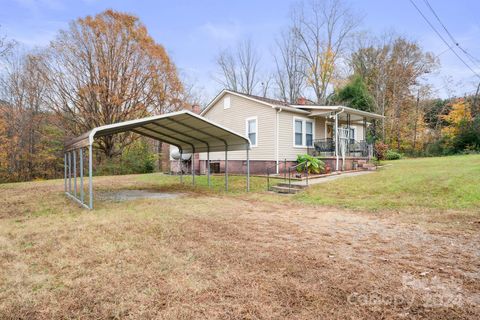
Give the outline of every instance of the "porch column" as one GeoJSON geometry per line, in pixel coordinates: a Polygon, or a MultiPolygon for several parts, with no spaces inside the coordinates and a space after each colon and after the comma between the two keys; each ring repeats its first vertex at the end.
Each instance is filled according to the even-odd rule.
{"type": "Polygon", "coordinates": [[[366,142],[366,128],[367,130],[366,121],[366,117],[363,117],[363,140],[365,144],[366,142]]]}
{"type": "Polygon", "coordinates": [[[335,147],[336,165],[336,171],[340,170],[339,169],[339,159],[338,146],[339,142],[338,131],[338,113],[336,113],[335,116],[334,132],[335,138],[335,147]]]}
{"type": "Polygon", "coordinates": [[[326,142],[328,137],[327,122],[327,117],[324,122],[324,138],[326,142]]]}
{"type": "MultiPolygon", "coordinates": [[[[346,147],[346,151],[349,157],[350,155],[351,157],[350,150],[350,142],[352,138],[350,135],[351,135],[351,115],[349,114],[347,114],[347,127],[348,133],[346,147]]],[[[345,170],[345,163],[342,164],[343,170],[345,170]]]]}

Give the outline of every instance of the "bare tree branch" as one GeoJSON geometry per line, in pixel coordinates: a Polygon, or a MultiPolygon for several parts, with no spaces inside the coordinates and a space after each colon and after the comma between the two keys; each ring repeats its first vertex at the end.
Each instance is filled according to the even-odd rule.
{"type": "Polygon", "coordinates": [[[259,83],[258,65],[260,61],[260,58],[250,39],[248,39],[238,44],[235,50],[229,49],[221,51],[217,57],[216,61],[220,75],[217,79],[218,82],[226,88],[236,91],[238,91],[249,94],[253,94],[255,91],[259,83]]]}
{"type": "Polygon", "coordinates": [[[347,42],[355,29],[359,24],[359,19],[354,16],[349,8],[346,7],[341,0],[310,0],[308,8],[302,3],[295,8],[292,13],[292,21],[293,25],[292,29],[300,44],[299,48],[300,56],[304,61],[306,65],[305,72],[305,76],[307,80],[307,85],[313,89],[318,103],[325,103],[329,86],[335,73],[335,69],[340,58],[344,55],[347,42]]]}
{"type": "Polygon", "coordinates": [[[283,101],[291,103],[296,103],[298,99],[302,95],[302,91],[305,85],[305,65],[304,60],[299,57],[299,41],[292,30],[288,30],[288,32],[281,33],[280,38],[276,40],[276,46],[278,50],[274,57],[276,67],[275,82],[278,94],[283,101]]]}

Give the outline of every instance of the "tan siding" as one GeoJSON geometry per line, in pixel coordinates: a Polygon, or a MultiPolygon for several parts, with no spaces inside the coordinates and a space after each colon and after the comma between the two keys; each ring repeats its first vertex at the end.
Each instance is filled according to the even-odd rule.
{"type": "Polygon", "coordinates": [[[325,137],[325,118],[317,117],[315,117],[315,139],[324,139],[325,137]]]}
{"type": "Polygon", "coordinates": [[[295,113],[285,111],[281,111],[279,115],[279,161],[286,159],[289,161],[295,161],[298,154],[302,154],[307,152],[307,148],[299,147],[294,147],[294,128],[293,122],[295,117],[309,119],[301,116],[295,113]]]}
{"type": "MultiPolygon", "coordinates": [[[[213,121],[229,129],[246,136],[246,119],[252,117],[257,117],[257,147],[253,147],[250,153],[250,160],[275,160],[275,142],[274,138],[275,130],[275,115],[276,111],[272,107],[253,101],[249,99],[226,93],[216,104],[212,106],[204,116],[208,119],[213,121]],[[223,101],[225,96],[230,96],[230,108],[224,109],[223,101]]],[[[246,151],[231,151],[228,156],[230,160],[242,160],[246,159],[246,151]]],[[[224,160],[224,152],[211,152],[210,160],[224,160]]],[[[206,160],[206,154],[201,154],[201,160],[206,160]]]]}

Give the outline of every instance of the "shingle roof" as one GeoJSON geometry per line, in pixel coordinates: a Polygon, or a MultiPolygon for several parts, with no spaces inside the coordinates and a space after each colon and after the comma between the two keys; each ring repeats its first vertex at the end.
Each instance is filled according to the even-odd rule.
{"type": "Polygon", "coordinates": [[[271,104],[286,106],[290,106],[290,104],[284,101],[279,100],[265,97],[254,95],[236,91],[229,89],[228,91],[232,92],[258,100],[271,104]]]}

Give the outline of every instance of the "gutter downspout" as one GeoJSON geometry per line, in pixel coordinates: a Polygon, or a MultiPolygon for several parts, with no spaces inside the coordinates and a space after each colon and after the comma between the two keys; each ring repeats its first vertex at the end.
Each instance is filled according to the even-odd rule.
{"type": "Polygon", "coordinates": [[[335,147],[336,165],[336,171],[340,170],[339,169],[339,155],[338,148],[339,144],[338,129],[338,115],[344,112],[345,110],[343,107],[342,110],[336,113],[335,112],[334,118],[335,116],[335,133],[334,131],[335,137],[335,147]]]}
{"type": "Polygon", "coordinates": [[[275,153],[276,163],[276,173],[278,176],[279,172],[279,113],[282,112],[282,108],[278,108],[276,111],[276,128],[275,132],[276,136],[275,142],[276,144],[275,149],[276,155],[275,153]]]}

